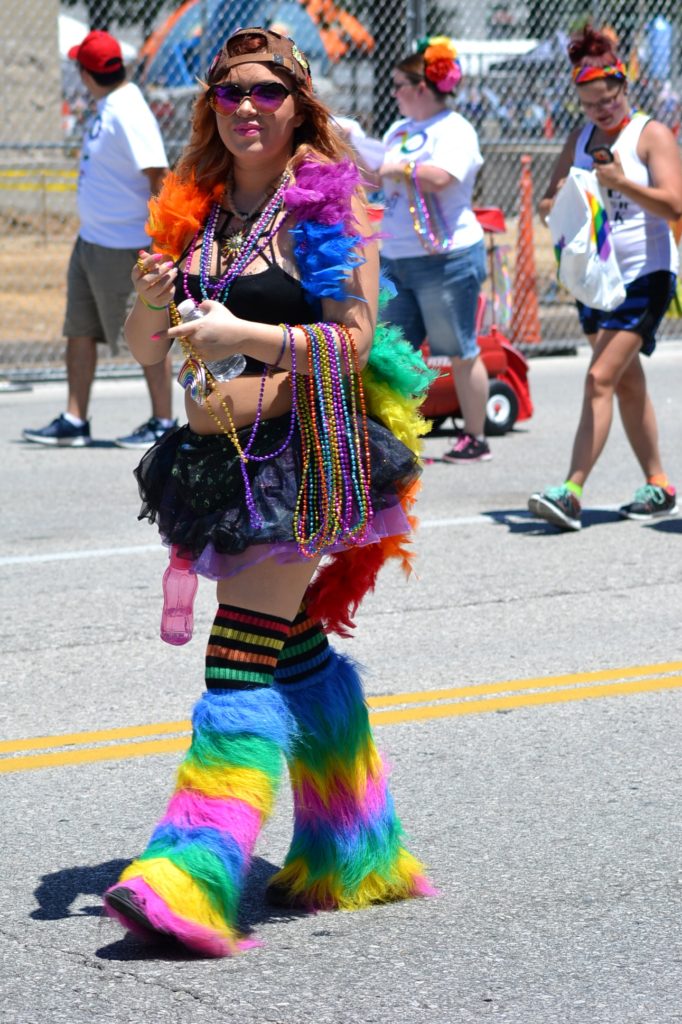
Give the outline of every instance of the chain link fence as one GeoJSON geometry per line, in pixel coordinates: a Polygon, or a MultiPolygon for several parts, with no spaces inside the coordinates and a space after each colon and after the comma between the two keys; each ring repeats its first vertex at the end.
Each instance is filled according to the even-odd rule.
{"type": "MultiPolygon", "coordinates": [[[[566,134],[579,119],[566,56],[568,33],[587,18],[612,26],[630,68],[633,102],[680,133],[682,74],[682,11],[677,0],[615,0],[611,6],[570,0],[256,0],[189,0],[178,4],[154,0],[96,0],[60,6],[56,0],[16,0],[0,26],[0,45],[5,71],[2,82],[3,122],[0,132],[0,223],[5,241],[0,285],[3,313],[0,329],[0,375],[9,380],[62,374],[66,265],[78,225],[75,200],[80,139],[91,109],[68,51],[92,28],[106,29],[121,40],[130,77],[140,85],[159,121],[172,163],[186,142],[197,76],[204,73],[214,52],[238,25],[265,24],[290,33],[308,54],[320,93],[336,114],[354,117],[370,135],[380,135],[397,114],[390,90],[392,66],[422,34],[448,34],[456,40],[465,76],[453,103],[478,129],[486,162],[477,183],[476,203],[503,209],[507,231],[489,237],[491,267],[495,267],[496,312],[504,327],[513,322],[516,343],[537,351],[574,346],[580,334],[570,297],[558,289],[548,232],[533,218],[534,323],[524,326],[524,309],[514,308],[522,156],[528,156],[536,203],[566,134]]],[[[101,369],[123,372],[134,367],[125,349],[116,359],[101,362],[101,369]]],[[[680,334],[680,320],[666,319],[663,334],[680,334]]]]}

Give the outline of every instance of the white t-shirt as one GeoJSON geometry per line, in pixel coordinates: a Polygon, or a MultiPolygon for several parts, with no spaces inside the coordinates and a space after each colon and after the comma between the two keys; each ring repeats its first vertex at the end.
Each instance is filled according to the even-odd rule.
{"type": "Polygon", "coordinates": [[[150,242],[144,227],[147,218],[150,193],[149,179],[142,171],[147,168],[162,168],[168,166],[165,150],[158,124],[138,87],[133,83],[126,83],[97,102],[97,113],[86,126],[80,163],[77,198],[80,221],[80,235],[85,241],[111,248],[142,248],[150,242]]]}
{"type": "MultiPolygon", "coordinates": [[[[678,250],[668,223],[662,218],[647,211],[633,200],[617,190],[602,190],[611,228],[615,254],[625,285],[642,276],[661,270],[678,273],[678,250]]],[[[626,179],[644,186],[651,186],[649,171],[637,154],[637,147],[642,131],[651,118],[641,113],[636,113],[620,133],[611,149],[620,156],[626,179]]],[[[595,127],[588,121],[577,138],[573,165],[589,170],[593,168],[593,159],[587,151],[595,127]]]]}
{"type": "MultiPolygon", "coordinates": [[[[383,141],[386,148],[386,162],[414,162],[434,165],[449,172],[456,180],[436,193],[450,239],[450,250],[468,248],[483,238],[483,232],[471,208],[473,189],[477,173],[483,162],[479,147],[477,134],[471,123],[455,111],[445,110],[424,121],[402,119],[394,123],[385,134],[383,141]]],[[[384,178],[384,189],[386,203],[382,228],[386,233],[382,246],[384,256],[393,259],[427,255],[415,229],[408,205],[407,183],[393,178],[384,178]]]]}

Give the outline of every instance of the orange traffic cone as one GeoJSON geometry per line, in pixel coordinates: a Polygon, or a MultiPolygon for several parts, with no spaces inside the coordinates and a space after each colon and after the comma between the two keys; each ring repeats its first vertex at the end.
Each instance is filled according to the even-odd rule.
{"type": "Polygon", "coordinates": [[[512,312],[510,326],[510,332],[513,343],[536,344],[541,342],[541,332],[538,301],[533,229],[533,198],[531,168],[531,157],[525,154],[521,159],[520,202],[512,312]]]}

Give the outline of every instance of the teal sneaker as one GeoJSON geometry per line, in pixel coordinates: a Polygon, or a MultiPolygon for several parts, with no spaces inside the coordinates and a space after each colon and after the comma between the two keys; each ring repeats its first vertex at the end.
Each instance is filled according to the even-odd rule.
{"type": "Polygon", "coordinates": [[[577,497],[563,485],[562,486],[546,488],[543,492],[535,492],[528,501],[528,508],[531,514],[552,524],[563,530],[577,531],[581,529],[581,505],[577,497]]]}
{"type": "Polygon", "coordinates": [[[620,507],[619,512],[623,517],[634,520],[650,520],[656,517],[677,515],[678,510],[675,487],[666,489],[656,485],[646,484],[636,490],[633,501],[620,507]]]}

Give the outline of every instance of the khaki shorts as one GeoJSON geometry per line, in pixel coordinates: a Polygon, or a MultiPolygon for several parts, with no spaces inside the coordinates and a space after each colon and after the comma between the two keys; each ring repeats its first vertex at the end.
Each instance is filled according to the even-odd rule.
{"type": "Polygon", "coordinates": [[[138,255],[138,249],[113,249],[86,242],[79,236],[72,251],[67,274],[67,306],[63,329],[65,337],[92,337],[99,343],[107,343],[113,355],[118,351],[123,324],[134,300],[134,292],[131,280],[131,272],[138,255]]]}

